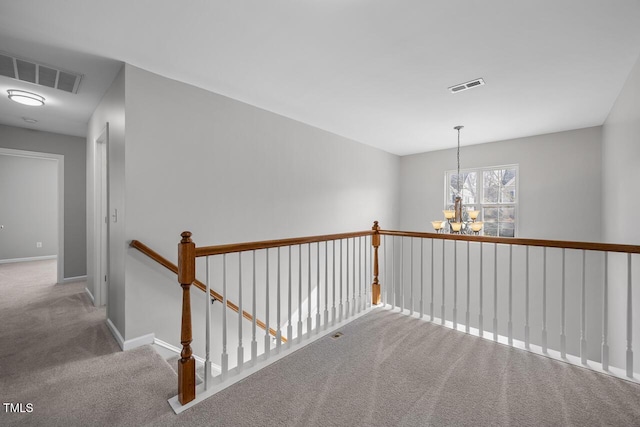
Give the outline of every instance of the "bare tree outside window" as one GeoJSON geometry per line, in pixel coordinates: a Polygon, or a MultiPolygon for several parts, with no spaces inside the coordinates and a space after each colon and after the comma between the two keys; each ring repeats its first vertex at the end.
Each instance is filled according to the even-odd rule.
{"type": "Polygon", "coordinates": [[[517,165],[501,167],[494,167],[460,171],[460,177],[456,171],[445,172],[446,187],[445,194],[445,208],[452,206],[459,189],[466,210],[481,210],[481,217],[477,219],[484,222],[483,234],[488,236],[515,237],[517,209],[517,185],[518,169],[517,165]]]}

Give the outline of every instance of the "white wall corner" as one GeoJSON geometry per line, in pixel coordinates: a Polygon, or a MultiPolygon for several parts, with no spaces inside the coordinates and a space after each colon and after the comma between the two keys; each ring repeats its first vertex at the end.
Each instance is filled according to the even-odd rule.
{"type": "Polygon", "coordinates": [[[108,320],[106,322],[109,329],[116,340],[120,348],[124,350],[124,339],[110,319],[106,319],[108,320]]]}
{"type": "Polygon", "coordinates": [[[93,305],[95,306],[95,299],[93,295],[89,289],[87,288],[89,287],[85,287],[84,291],[89,297],[93,305]]]}
{"type": "Polygon", "coordinates": [[[154,333],[151,333],[128,340],[124,341],[124,345],[122,347],[124,351],[130,350],[135,348],[154,343],[155,335],[154,333]]]}

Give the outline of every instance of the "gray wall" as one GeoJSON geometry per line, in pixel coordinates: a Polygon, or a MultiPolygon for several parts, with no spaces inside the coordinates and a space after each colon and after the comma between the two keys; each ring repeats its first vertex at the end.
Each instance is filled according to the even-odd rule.
{"type": "Polygon", "coordinates": [[[58,249],[58,209],[57,185],[58,177],[58,166],[56,160],[7,155],[0,154],[0,222],[4,227],[0,232],[0,260],[6,260],[57,255],[58,249]],[[41,247],[37,247],[37,242],[43,243],[41,247]]]}
{"type": "MultiPolygon", "coordinates": [[[[640,228],[635,220],[636,213],[640,211],[640,192],[638,188],[640,181],[640,58],[639,58],[608,117],[603,127],[602,157],[603,161],[603,201],[602,205],[603,227],[603,239],[608,242],[640,245],[640,228]]],[[[609,309],[611,314],[610,341],[611,347],[626,349],[626,257],[615,257],[610,260],[610,273],[611,293],[609,303],[609,309]]],[[[640,364],[640,352],[636,346],[640,341],[640,313],[635,312],[634,317],[633,342],[636,347],[634,351],[634,364],[637,373],[640,364]]],[[[613,355],[612,363],[624,367],[625,360],[623,351],[613,355]]],[[[640,293],[637,289],[637,278],[633,292],[633,307],[640,307],[640,293]]],[[[640,256],[633,256],[633,273],[636,278],[640,269],[640,256]]]]}
{"type": "Polygon", "coordinates": [[[95,297],[96,293],[97,265],[96,253],[94,250],[96,221],[102,221],[96,218],[96,212],[94,194],[95,176],[94,163],[96,159],[96,141],[109,123],[108,159],[109,165],[110,210],[118,209],[121,220],[115,223],[110,215],[109,239],[113,242],[110,246],[109,261],[109,284],[107,296],[107,317],[124,336],[125,330],[125,308],[124,259],[126,247],[124,236],[124,154],[125,132],[125,72],[123,67],[118,75],[94,112],[89,122],[86,144],[86,157],[87,167],[86,182],[87,202],[86,206],[87,216],[87,288],[95,297]]]}
{"type": "MultiPolygon", "coordinates": [[[[519,163],[518,237],[565,240],[600,241],[601,207],[601,127],[595,127],[570,131],[478,145],[461,147],[461,168],[472,168],[519,163]]],[[[444,171],[456,169],[456,149],[451,149],[401,157],[401,229],[420,231],[432,231],[430,221],[443,218],[444,188],[444,171]]]]}
{"type": "Polygon", "coordinates": [[[64,237],[65,241],[64,266],[64,274],[65,278],[84,276],[86,272],[86,194],[85,190],[86,182],[86,155],[85,140],[78,137],[0,125],[0,147],[20,150],[63,155],[65,167],[64,174],[65,191],[64,198],[64,237]]]}

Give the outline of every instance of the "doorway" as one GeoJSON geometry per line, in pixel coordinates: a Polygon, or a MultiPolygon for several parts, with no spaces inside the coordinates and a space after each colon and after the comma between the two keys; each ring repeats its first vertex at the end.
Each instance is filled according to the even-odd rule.
{"type": "MultiPolygon", "coordinates": [[[[57,201],[57,209],[54,209],[57,215],[55,222],[57,230],[57,236],[55,244],[57,245],[56,257],[57,271],[56,277],[57,283],[63,283],[64,279],[64,156],[56,154],[36,152],[3,148],[0,148],[0,155],[31,159],[52,160],[56,162],[57,180],[57,185],[54,186],[56,194],[53,199],[57,201]]],[[[36,248],[42,247],[42,242],[36,242],[36,248]]],[[[23,260],[37,259],[31,256],[23,260]]]]}

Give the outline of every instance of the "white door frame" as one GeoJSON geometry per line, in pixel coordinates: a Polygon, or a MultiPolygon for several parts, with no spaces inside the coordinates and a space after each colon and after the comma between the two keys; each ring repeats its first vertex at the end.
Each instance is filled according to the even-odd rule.
{"type": "Polygon", "coordinates": [[[57,271],[57,283],[64,283],[64,155],[48,153],[19,150],[4,148],[0,148],[0,155],[47,159],[57,160],[58,185],[57,188],[58,198],[58,236],[57,271]]]}
{"type": "Polygon", "coordinates": [[[94,304],[97,306],[107,305],[107,301],[109,278],[109,223],[108,219],[109,211],[109,183],[109,164],[108,160],[109,146],[109,125],[107,123],[94,143],[94,225],[95,247],[95,263],[94,282],[95,286],[94,293],[94,304]]]}

